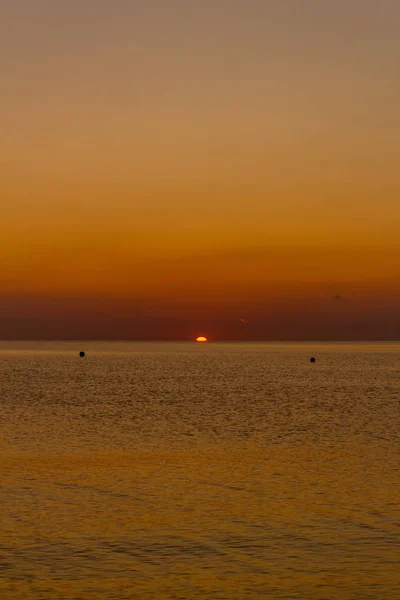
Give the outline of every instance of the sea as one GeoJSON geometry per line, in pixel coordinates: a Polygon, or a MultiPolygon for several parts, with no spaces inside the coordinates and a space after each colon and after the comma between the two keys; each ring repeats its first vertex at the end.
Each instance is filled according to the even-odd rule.
{"type": "Polygon", "coordinates": [[[0,599],[5,600],[196,600],[267,600],[400,600],[400,343],[182,343],[82,342],[0,342],[0,599]]]}

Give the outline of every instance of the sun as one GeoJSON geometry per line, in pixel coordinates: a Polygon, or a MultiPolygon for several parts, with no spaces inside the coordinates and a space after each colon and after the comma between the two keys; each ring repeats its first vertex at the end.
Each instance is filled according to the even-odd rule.
{"type": "Polygon", "coordinates": [[[206,342],[208,341],[206,337],[202,336],[200,336],[196,338],[196,342],[206,342]]]}

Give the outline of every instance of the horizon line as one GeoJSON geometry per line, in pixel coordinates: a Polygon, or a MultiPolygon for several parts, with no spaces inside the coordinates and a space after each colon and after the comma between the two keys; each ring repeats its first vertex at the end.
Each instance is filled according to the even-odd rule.
{"type": "MultiPolygon", "coordinates": [[[[78,338],[56,338],[52,339],[44,338],[22,338],[6,339],[0,338],[0,343],[15,342],[60,342],[83,343],[87,342],[116,343],[196,343],[196,339],[179,339],[175,340],[167,339],[116,339],[78,338]]],[[[270,340],[268,339],[262,340],[225,339],[212,339],[208,338],[207,343],[294,343],[323,343],[350,344],[355,343],[359,344],[364,343],[396,343],[400,344],[400,339],[393,340],[391,339],[370,339],[366,340],[360,339],[342,340],[322,339],[305,339],[297,340],[293,339],[283,340],[270,340]]]]}

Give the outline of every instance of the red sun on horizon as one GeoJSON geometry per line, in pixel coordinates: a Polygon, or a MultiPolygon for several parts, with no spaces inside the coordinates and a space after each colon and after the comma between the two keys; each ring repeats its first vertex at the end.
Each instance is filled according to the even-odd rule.
{"type": "Polygon", "coordinates": [[[206,337],[202,336],[200,336],[196,338],[196,342],[206,342],[208,341],[206,337]]]}

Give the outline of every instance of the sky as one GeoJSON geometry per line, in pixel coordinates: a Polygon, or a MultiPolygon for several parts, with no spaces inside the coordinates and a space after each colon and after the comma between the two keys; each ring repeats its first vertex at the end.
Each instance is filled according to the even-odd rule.
{"type": "Polygon", "coordinates": [[[396,0],[78,0],[2,0],[0,7],[0,339],[191,339],[201,334],[216,340],[351,340],[400,339],[400,43],[400,3],[396,0]]]}

